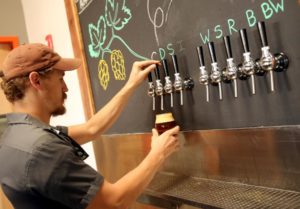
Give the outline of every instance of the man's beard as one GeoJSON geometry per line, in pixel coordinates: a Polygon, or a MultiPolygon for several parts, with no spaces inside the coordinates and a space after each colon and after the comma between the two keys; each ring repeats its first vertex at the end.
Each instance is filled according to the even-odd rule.
{"type": "Polygon", "coordinates": [[[64,93],[63,96],[63,104],[52,112],[52,116],[57,116],[65,114],[66,110],[66,109],[64,105],[64,101],[67,97],[67,94],[64,93]]]}
{"type": "Polygon", "coordinates": [[[66,110],[65,106],[62,106],[58,108],[52,112],[52,116],[57,116],[65,114],[66,110]]]}

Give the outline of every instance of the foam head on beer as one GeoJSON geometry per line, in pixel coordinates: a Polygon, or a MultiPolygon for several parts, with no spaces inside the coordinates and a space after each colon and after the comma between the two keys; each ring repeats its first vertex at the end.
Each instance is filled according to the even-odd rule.
{"type": "Polygon", "coordinates": [[[157,130],[159,134],[161,134],[167,130],[172,128],[176,126],[176,123],[172,114],[173,113],[163,113],[161,114],[157,114],[156,117],[155,123],[155,127],[157,130]]]}

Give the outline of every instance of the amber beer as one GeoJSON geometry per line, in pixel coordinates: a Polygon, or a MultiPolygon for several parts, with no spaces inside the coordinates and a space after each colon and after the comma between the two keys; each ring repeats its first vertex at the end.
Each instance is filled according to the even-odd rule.
{"type": "Polygon", "coordinates": [[[176,126],[176,123],[172,114],[173,113],[164,113],[162,114],[157,114],[156,117],[155,123],[155,127],[160,135],[161,134],[167,130],[172,128],[176,126]]]}

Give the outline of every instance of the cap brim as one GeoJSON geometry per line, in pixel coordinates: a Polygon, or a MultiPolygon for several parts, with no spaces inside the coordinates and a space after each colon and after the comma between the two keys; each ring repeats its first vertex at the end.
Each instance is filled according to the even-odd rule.
{"type": "Polygon", "coordinates": [[[54,66],[53,64],[53,68],[60,70],[67,71],[74,70],[78,68],[81,64],[81,60],[76,58],[61,58],[54,66]]]}

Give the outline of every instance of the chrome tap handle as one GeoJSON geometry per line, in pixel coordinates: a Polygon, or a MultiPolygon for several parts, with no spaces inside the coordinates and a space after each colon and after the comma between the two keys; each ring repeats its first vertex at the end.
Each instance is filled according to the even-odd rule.
{"type": "Polygon", "coordinates": [[[215,62],[216,63],[211,63],[212,69],[212,73],[211,71],[210,78],[211,82],[218,85],[219,91],[219,99],[221,100],[223,99],[222,94],[222,89],[221,78],[221,74],[217,63],[215,62]]]}
{"type": "Polygon", "coordinates": [[[178,64],[177,60],[177,56],[176,55],[172,55],[172,59],[175,72],[175,73],[179,73],[178,64]]]}
{"type": "MultiPolygon", "coordinates": [[[[271,54],[274,58],[275,60],[275,64],[273,63],[265,64],[267,66],[271,66],[273,64],[273,68],[272,70],[280,72],[288,68],[289,63],[289,59],[288,58],[283,52],[277,53],[273,56],[270,52],[266,52],[270,50],[264,49],[264,56],[268,56],[267,53],[271,54]]],[[[265,22],[261,21],[263,22],[258,22],[257,25],[259,31],[261,43],[262,45],[262,51],[264,47],[269,47],[268,44],[267,36],[266,31],[265,22]]],[[[270,69],[270,67],[265,67],[268,69],[266,70],[270,69]]]]}
{"type": "Polygon", "coordinates": [[[262,55],[259,62],[260,67],[264,70],[268,72],[269,72],[270,76],[270,89],[273,93],[274,89],[274,83],[273,70],[274,70],[276,65],[276,61],[273,55],[271,54],[269,46],[265,46],[267,47],[262,47],[262,55]]]}
{"type": "Polygon", "coordinates": [[[212,68],[210,77],[212,82],[213,83],[217,83],[221,82],[221,75],[217,62],[216,55],[215,51],[214,44],[213,42],[209,42],[208,45],[210,55],[211,59],[211,64],[212,68]]]}
{"type": "Polygon", "coordinates": [[[174,77],[175,75],[174,86],[175,91],[180,92],[180,104],[183,105],[183,82],[181,77],[180,76],[179,70],[178,67],[177,59],[176,55],[172,55],[172,59],[175,72],[174,77]]]}
{"type": "Polygon", "coordinates": [[[183,90],[182,79],[183,78],[181,78],[179,73],[175,73],[174,75],[175,75],[174,87],[176,91],[180,91],[183,90]]]}
{"type": "Polygon", "coordinates": [[[259,62],[261,68],[266,71],[269,72],[270,76],[270,88],[273,93],[274,89],[274,85],[273,70],[274,70],[276,65],[276,61],[274,57],[270,51],[270,47],[268,45],[265,23],[262,21],[257,23],[257,27],[259,31],[259,34],[262,46],[261,51],[262,49],[262,55],[259,62]]]}
{"type": "Polygon", "coordinates": [[[273,71],[276,64],[275,62],[276,62],[275,58],[274,57],[270,51],[270,47],[268,46],[266,46],[261,48],[262,54],[261,58],[260,59],[259,63],[263,70],[268,71],[266,72],[270,71],[269,72],[273,71]]]}
{"type": "Polygon", "coordinates": [[[170,94],[171,93],[173,92],[173,87],[172,82],[169,76],[166,76],[165,79],[165,84],[164,88],[165,92],[170,94]]]}
{"type": "Polygon", "coordinates": [[[208,44],[209,52],[211,60],[212,63],[216,63],[217,62],[216,55],[215,51],[214,44],[213,42],[209,42],[208,44]]]}
{"type": "Polygon", "coordinates": [[[165,75],[166,76],[170,76],[169,73],[167,61],[166,59],[163,59],[162,62],[165,75]]]}
{"type": "Polygon", "coordinates": [[[163,67],[165,74],[165,84],[164,88],[165,92],[170,94],[173,93],[173,85],[169,75],[168,65],[167,64],[167,60],[165,59],[162,60],[163,66],[163,67]]]}
{"type": "Polygon", "coordinates": [[[199,80],[200,84],[205,85],[206,89],[206,101],[209,102],[209,85],[208,87],[209,81],[209,77],[208,73],[205,69],[205,66],[201,66],[200,68],[199,66],[200,72],[199,80]]]}
{"type": "Polygon", "coordinates": [[[156,95],[161,96],[163,95],[163,86],[160,80],[157,79],[156,82],[155,91],[156,95]]]}
{"type": "Polygon", "coordinates": [[[165,79],[165,84],[164,89],[166,93],[170,94],[170,97],[171,107],[173,107],[173,85],[171,80],[169,76],[166,76],[165,79]]]}
{"type": "Polygon", "coordinates": [[[257,27],[259,31],[259,36],[261,41],[262,47],[264,47],[268,46],[268,43],[266,31],[265,22],[263,21],[261,21],[257,23],[257,27]]]}
{"type": "Polygon", "coordinates": [[[155,88],[154,84],[152,80],[152,78],[151,71],[148,75],[148,93],[147,91],[148,96],[152,97],[152,104],[153,102],[152,108],[154,112],[155,109],[155,88]]]}
{"type": "Polygon", "coordinates": [[[234,89],[234,97],[236,98],[238,97],[237,80],[236,82],[237,76],[237,72],[238,70],[233,58],[228,58],[227,61],[227,65],[224,71],[223,70],[223,75],[226,80],[233,81],[234,89]]]}
{"type": "Polygon", "coordinates": [[[227,36],[223,37],[223,38],[226,51],[227,59],[227,66],[223,72],[223,75],[226,80],[233,81],[234,89],[234,97],[237,98],[237,80],[236,82],[237,74],[237,67],[234,61],[232,54],[232,50],[231,46],[230,37],[228,36],[227,36]]]}
{"type": "Polygon", "coordinates": [[[148,82],[148,96],[153,97],[155,96],[155,87],[153,82],[148,82]]]}
{"type": "Polygon", "coordinates": [[[160,80],[160,70],[158,64],[156,64],[155,73],[156,80],[160,80]]]}
{"type": "Polygon", "coordinates": [[[228,36],[224,36],[223,39],[226,51],[227,59],[234,57],[232,55],[232,50],[231,46],[230,37],[228,36]]]}
{"type": "Polygon", "coordinates": [[[209,102],[209,85],[208,87],[209,81],[209,77],[208,73],[205,68],[204,55],[203,51],[203,47],[202,46],[198,46],[197,48],[197,52],[199,61],[199,71],[200,69],[199,80],[200,84],[205,85],[206,89],[206,101],[209,102]]]}
{"type": "Polygon", "coordinates": [[[152,78],[151,71],[148,75],[148,96],[153,97],[155,96],[155,87],[153,81],[152,83],[152,78]]]}
{"type": "Polygon", "coordinates": [[[222,90],[221,77],[222,75],[219,69],[217,62],[216,55],[215,51],[214,44],[213,42],[209,42],[208,45],[209,50],[212,64],[211,62],[212,71],[211,69],[210,79],[213,84],[217,84],[219,89],[219,99],[222,100],[223,98],[222,94],[222,90]]]}
{"type": "Polygon", "coordinates": [[[248,39],[247,37],[247,33],[245,28],[244,28],[239,31],[239,32],[243,47],[244,51],[244,53],[250,52],[249,47],[248,39]]]}
{"type": "Polygon", "coordinates": [[[246,29],[241,29],[239,32],[240,36],[244,51],[243,56],[243,61],[242,65],[238,70],[241,75],[240,78],[243,79],[248,78],[250,75],[251,82],[252,95],[256,94],[255,80],[254,75],[257,69],[256,63],[255,62],[251,56],[247,35],[247,33],[246,29]]]}
{"type": "Polygon", "coordinates": [[[197,53],[199,61],[199,65],[200,67],[205,66],[204,58],[203,47],[202,46],[198,46],[197,49],[197,53]]]}
{"type": "Polygon", "coordinates": [[[270,88],[273,93],[274,89],[274,82],[273,71],[280,72],[288,68],[289,63],[289,59],[288,58],[283,52],[277,53],[274,55],[270,52],[270,48],[268,44],[267,36],[266,31],[265,22],[262,21],[257,23],[257,25],[259,32],[262,48],[261,47],[262,53],[262,55],[259,61],[259,65],[264,71],[269,73],[270,75],[270,88]]]}
{"type": "Polygon", "coordinates": [[[209,83],[209,77],[208,72],[205,70],[205,66],[201,66],[200,68],[199,66],[200,73],[199,80],[200,84],[204,85],[208,85],[209,83]]]}
{"type": "Polygon", "coordinates": [[[155,76],[156,74],[156,82],[155,91],[156,95],[160,96],[161,98],[161,110],[165,109],[164,108],[163,99],[163,84],[161,83],[160,76],[160,72],[159,67],[156,63],[155,76]]]}
{"type": "Polygon", "coordinates": [[[148,82],[152,82],[153,80],[152,81],[152,76],[151,71],[148,75],[148,82]]]}
{"type": "Polygon", "coordinates": [[[174,87],[176,91],[182,91],[183,87],[182,78],[181,79],[180,74],[178,68],[177,59],[176,55],[172,55],[172,59],[175,72],[174,77],[175,75],[174,87]]]}
{"type": "Polygon", "coordinates": [[[256,70],[256,64],[252,58],[250,52],[248,52],[243,54],[243,63],[241,69],[242,73],[248,76],[250,76],[251,80],[251,84],[252,92],[253,95],[256,94],[256,90],[254,74],[256,70]]]}
{"type": "Polygon", "coordinates": [[[173,107],[173,85],[169,75],[169,73],[167,61],[166,59],[163,59],[162,62],[165,75],[165,84],[164,89],[166,93],[170,94],[170,97],[171,107],[173,107]]]}
{"type": "Polygon", "coordinates": [[[183,85],[182,78],[181,78],[179,73],[175,73],[174,76],[175,76],[174,87],[175,91],[180,92],[180,104],[183,105],[183,85]]]}
{"type": "Polygon", "coordinates": [[[152,104],[153,102],[152,106],[153,112],[155,109],[155,90],[154,83],[152,82],[148,82],[149,87],[148,88],[148,94],[151,98],[152,96],[152,104]]]}

